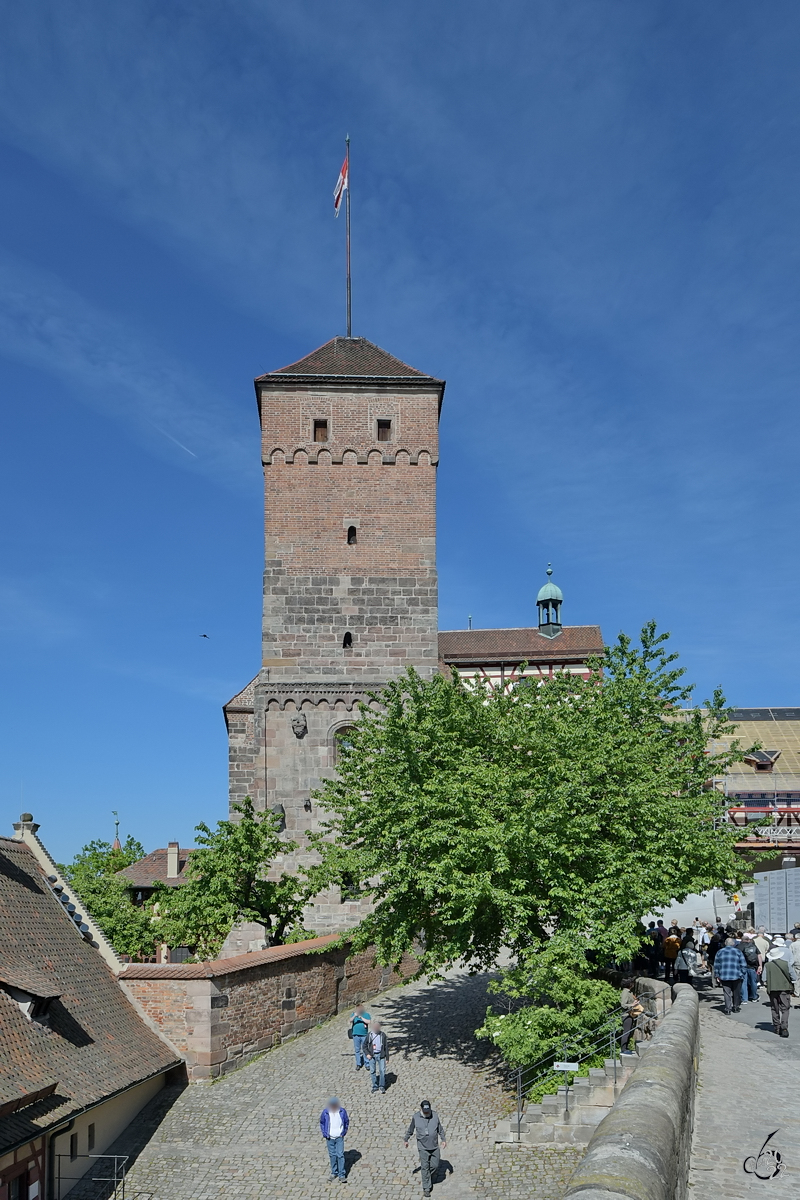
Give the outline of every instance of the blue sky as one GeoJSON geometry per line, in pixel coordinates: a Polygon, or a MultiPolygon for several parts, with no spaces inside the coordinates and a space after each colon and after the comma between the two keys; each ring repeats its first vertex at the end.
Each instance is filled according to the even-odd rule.
{"type": "Polygon", "coordinates": [[[51,851],[66,857],[91,837],[112,835],[111,810],[149,849],[225,815],[227,761],[222,706],[258,669],[262,556],[259,443],[251,379],[344,332],[343,223],[332,220],[332,193],[348,131],[353,147],[354,331],[446,381],[439,483],[440,626],[533,624],[535,593],[552,559],[568,623],[601,623],[607,641],[653,617],[669,631],[701,699],[717,683],[738,705],[798,704],[798,395],[800,299],[800,10],[794,2],[591,0],[482,3],[208,0],[99,5],[91,0],[35,0],[5,9],[0,25],[0,479],[3,517],[0,580],[0,793],[6,831],[22,807],[34,811],[51,851]]]}

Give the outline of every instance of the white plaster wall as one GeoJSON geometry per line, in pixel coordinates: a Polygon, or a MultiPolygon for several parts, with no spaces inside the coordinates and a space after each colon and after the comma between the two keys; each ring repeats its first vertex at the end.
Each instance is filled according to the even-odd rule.
{"type": "MultiPolygon", "coordinates": [[[[139,1112],[164,1086],[163,1074],[134,1087],[77,1117],[72,1131],[57,1136],[56,1153],[64,1155],[61,1159],[61,1187],[54,1186],[53,1194],[56,1200],[62,1200],[82,1176],[92,1168],[96,1168],[96,1175],[113,1175],[110,1161],[102,1162],[79,1156],[74,1162],[69,1160],[70,1134],[78,1133],[78,1156],[88,1155],[88,1126],[93,1123],[95,1127],[95,1144],[92,1154],[101,1155],[125,1129],[139,1112]]],[[[58,1164],[56,1159],[54,1177],[58,1180],[58,1164]]]]}

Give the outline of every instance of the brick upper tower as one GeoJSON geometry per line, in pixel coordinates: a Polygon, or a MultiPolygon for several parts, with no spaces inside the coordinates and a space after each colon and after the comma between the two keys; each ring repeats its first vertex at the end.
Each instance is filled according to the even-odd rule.
{"type": "MultiPolygon", "coordinates": [[[[258,677],[225,707],[230,740],[231,800],[251,795],[257,807],[284,813],[288,835],[302,842],[302,832],[318,823],[308,795],[335,766],[337,735],[355,719],[354,705],[365,695],[412,665],[426,677],[437,670],[436,481],[438,422],[445,383],[411,367],[362,338],[335,338],[302,360],[256,379],[265,481],[265,556],[262,667],[258,677]]],[[[332,905],[328,924],[344,928],[343,910],[332,905]]],[[[312,919],[318,929],[327,914],[317,912],[312,919]]]]}
{"type": "Polygon", "coordinates": [[[255,380],[260,413],[265,484],[266,567],[264,585],[263,663],[273,680],[329,678],[383,680],[411,664],[429,674],[437,664],[437,616],[435,480],[438,455],[438,417],[444,385],[399,361],[364,339],[336,338],[299,362],[255,380]]]}

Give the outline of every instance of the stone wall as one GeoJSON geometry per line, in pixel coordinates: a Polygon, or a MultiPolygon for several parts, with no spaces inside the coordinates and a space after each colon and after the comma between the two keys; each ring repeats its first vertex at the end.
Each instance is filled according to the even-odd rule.
{"type": "Polygon", "coordinates": [[[190,1081],[211,1079],[245,1062],[250,1056],[269,1048],[360,1002],[412,974],[417,964],[411,957],[404,958],[399,975],[374,964],[372,951],[349,956],[346,949],[333,947],[336,938],[330,936],[206,963],[186,964],[129,964],[120,975],[120,981],[127,993],[184,1058],[190,1081]]]}
{"type": "Polygon", "coordinates": [[[698,997],[691,985],[676,985],[674,1002],[611,1111],[599,1124],[588,1145],[586,1154],[572,1178],[564,1200],[611,1200],[622,1197],[628,1200],[686,1200],[689,1161],[694,1115],[699,1039],[698,997]]]}

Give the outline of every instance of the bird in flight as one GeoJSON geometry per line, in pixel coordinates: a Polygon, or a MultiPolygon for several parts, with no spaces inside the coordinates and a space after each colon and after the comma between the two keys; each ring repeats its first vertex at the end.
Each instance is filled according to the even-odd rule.
{"type": "Polygon", "coordinates": [[[210,640],[208,635],[204,633],[205,634],[198,635],[202,638],[206,638],[210,640]]]}

